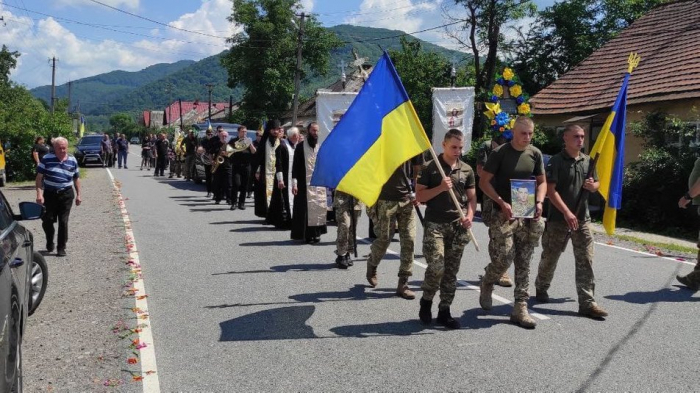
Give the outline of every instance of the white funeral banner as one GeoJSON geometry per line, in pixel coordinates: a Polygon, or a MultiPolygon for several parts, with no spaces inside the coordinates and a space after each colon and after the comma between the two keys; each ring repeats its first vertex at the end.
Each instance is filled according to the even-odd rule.
{"type": "Polygon", "coordinates": [[[438,154],[443,152],[442,143],[445,135],[449,129],[458,129],[463,132],[465,136],[464,143],[464,153],[468,152],[471,148],[472,134],[472,127],[474,116],[474,110],[475,92],[474,87],[456,87],[454,88],[433,88],[433,123],[432,144],[435,150],[438,154]]]}
{"type": "Polygon", "coordinates": [[[322,143],[348,109],[357,95],[357,92],[338,92],[322,91],[318,90],[316,100],[316,118],[319,125],[319,143],[322,143]]]}

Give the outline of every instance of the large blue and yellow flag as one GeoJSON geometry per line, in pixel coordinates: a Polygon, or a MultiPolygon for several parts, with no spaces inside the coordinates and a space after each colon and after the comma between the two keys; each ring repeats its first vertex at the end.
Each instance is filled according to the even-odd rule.
{"type": "Polygon", "coordinates": [[[603,219],[603,225],[608,235],[612,235],[615,230],[617,210],[621,208],[624,167],[625,136],[627,93],[627,89],[632,70],[638,65],[640,59],[635,55],[630,55],[630,66],[625,76],[620,90],[610,113],[591,151],[591,157],[599,155],[596,167],[600,182],[599,193],[606,200],[603,219]]]}
{"type": "Polygon", "coordinates": [[[397,168],[408,160],[431,147],[422,125],[393,65],[386,51],[376,65],[362,88],[347,111],[323,143],[318,153],[311,185],[334,188],[354,196],[369,206],[374,205],[383,186],[397,168]]]}

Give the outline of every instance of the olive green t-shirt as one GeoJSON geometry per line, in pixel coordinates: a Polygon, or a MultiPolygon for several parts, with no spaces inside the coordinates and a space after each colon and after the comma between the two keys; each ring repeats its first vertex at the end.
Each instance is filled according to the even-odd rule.
{"type": "MultiPolygon", "coordinates": [[[[591,161],[589,157],[581,152],[577,158],[571,157],[564,149],[563,151],[551,157],[545,169],[548,185],[555,184],[555,188],[565,204],[576,215],[579,220],[586,221],[590,221],[590,216],[588,208],[588,198],[584,198],[582,207],[580,211],[575,212],[577,202],[588,173],[591,161]]],[[[548,213],[547,219],[553,221],[564,221],[564,215],[551,203],[548,213]]],[[[594,169],[592,176],[596,182],[599,177],[594,169]]]]}
{"type": "MultiPolygon", "coordinates": [[[[698,158],[695,162],[694,167],[689,178],[688,183],[688,189],[690,190],[692,187],[700,177],[700,158],[698,158]]],[[[692,204],[695,205],[700,205],[700,195],[699,195],[694,198],[693,199],[692,204]]]]}
{"type": "MultiPolygon", "coordinates": [[[[528,180],[534,177],[544,175],[544,169],[542,153],[539,149],[529,144],[523,151],[519,151],[512,147],[512,143],[507,143],[495,149],[489,156],[485,166],[484,170],[494,175],[492,183],[498,195],[507,203],[511,204],[511,179],[522,180],[528,180]]],[[[494,204],[495,209],[500,209],[500,206],[494,204]]]]}
{"type": "Polygon", "coordinates": [[[379,197],[380,200],[395,201],[405,201],[410,199],[411,190],[410,183],[406,181],[407,177],[411,180],[411,172],[414,166],[420,166],[424,164],[423,155],[419,154],[397,168],[382,188],[379,197]]]}
{"type": "MultiPolygon", "coordinates": [[[[446,175],[450,176],[453,184],[453,189],[463,209],[467,207],[468,202],[466,194],[466,189],[475,189],[475,177],[473,169],[467,164],[459,160],[455,169],[452,169],[448,164],[444,162],[442,153],[437,157],[446,175]]],[[[439,223],[448,223],[460,220],[460,214],[450,197],[449,192],[445,191],[437,195],[426,202],[425,220],[430,222],[439,223]]],[[[440,185],[443,179],[434,160],[431,160],[418,175],[417,184],[425,186],[429,189],[434,188],[440,185]]]]}

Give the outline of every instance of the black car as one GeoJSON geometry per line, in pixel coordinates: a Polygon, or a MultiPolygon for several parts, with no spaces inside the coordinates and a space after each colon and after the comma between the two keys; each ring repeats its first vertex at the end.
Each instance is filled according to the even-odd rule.
{"type": "Polygon", "coordinates": [[[102,165],[103,161],[101,153],[101,142],[103,138],[103,135],[86,135],[78,141],[74,155],[77,161],[80,166],[85,166],[88,164],[97,164],[102,165]]]}
{"type": "Polygon", "coordinates": [[[22,340],[28,316],[32,314],[43,298],[48,280],[48,270],[43,256],[34,250],[32,233],[20,225],[18,221],[39,218],[43,211],[43,206],[30,202],[20,202],[20,215],[14,215],[4,196],[0,192],[0,360],[0,370],[3,374],[0,378],[0,392],[22,392],[22,340]]]}

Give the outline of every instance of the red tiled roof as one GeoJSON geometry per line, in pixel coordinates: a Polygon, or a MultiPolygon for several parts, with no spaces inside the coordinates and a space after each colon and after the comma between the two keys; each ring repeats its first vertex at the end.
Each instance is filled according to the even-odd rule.
{"type": "Polygon", "coordinates": [[[150,124],[150,111],[143,111],[143,118],[144,124],[147,128],[150,124]]]}
{"type": "MultiPolygon", "coordinates": [[[[194,102],[182,101],[182,110],[184,114],[186,114],[195,109],[199,115],[208,115],[208,101],[198,101],[196,106],[194,102]]],[[[180,106],[178,101],[174,101],[170,106],[165,108],[165,123],[167,124],[171,123],[171,119],[176,120],[180,118],[180,106]]],[[[229,102],[223,102],[221,103],[212,103],[212,113],[224,110],[229,107],[229,102]]]]}
{"type": "Polygon", "coordinates": [[[636,52],[642,57],[639,66],[632,74],[628,88],[628,104],[635,104],[700,97],[700,0],[680,0],[659,6],[640,18],[577,66],[531,98],[534,115],[589,113],[610,108],[613,104],[627,68],[627,62],[630,52],[636,52]]]}

